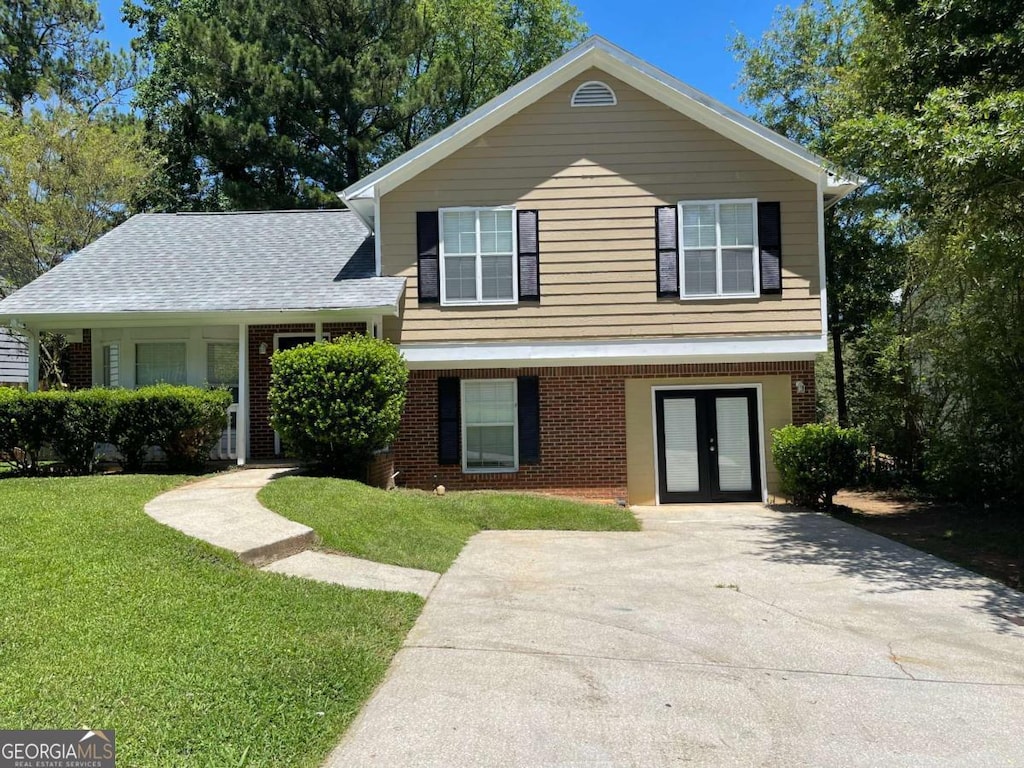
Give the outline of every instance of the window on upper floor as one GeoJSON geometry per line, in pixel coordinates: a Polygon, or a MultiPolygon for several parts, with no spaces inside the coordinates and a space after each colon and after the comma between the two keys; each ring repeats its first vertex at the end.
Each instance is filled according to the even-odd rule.
{"type": "Polygon", "coordinates": [[[728,297],[733,298],[757,297],[759,290],[759,277],[757,267],[757,202],[753,200],[722,200],[718,201],[687,201],[679,203],[679,244],[680,250],[679,291],[682,298],[728,297]]]}
{"type": "Polygon", "coordinates": [[[470,304],[514,304],[517,300],[517,275],[515,210],[510,207],[489,208],[460,208],[440,209],[440,271],[441,303],[445,305],[470,304]]]}

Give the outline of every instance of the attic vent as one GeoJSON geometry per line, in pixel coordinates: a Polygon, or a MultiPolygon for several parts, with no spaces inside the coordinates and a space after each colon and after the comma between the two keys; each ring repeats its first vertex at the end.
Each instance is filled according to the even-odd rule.
{"type": "Polygon", "coordinates": [[[605,83],[598,81],[590,81],[582,84],[574,91],[571,101],[571,107],[616,106],[617,100],[614,91],[605,83]]]}

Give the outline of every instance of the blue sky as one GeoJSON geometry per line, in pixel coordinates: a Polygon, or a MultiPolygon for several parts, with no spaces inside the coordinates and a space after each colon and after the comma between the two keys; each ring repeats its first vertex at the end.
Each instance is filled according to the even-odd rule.
{"type": "MultiPolygon", "coordinates": [[[[741,109],[734,86],[738,79],[738,67],[728,49],[729,38],[737,30],[757,39],[768,26],[779,0],[598,0],[575,0],[591,30],[693,86],[730,105],[741,109]]],[[[132,33],[121,21],[121,0],[100,0],[99,4],[109,38],[116,48],[127,45],[132,33]]]]}

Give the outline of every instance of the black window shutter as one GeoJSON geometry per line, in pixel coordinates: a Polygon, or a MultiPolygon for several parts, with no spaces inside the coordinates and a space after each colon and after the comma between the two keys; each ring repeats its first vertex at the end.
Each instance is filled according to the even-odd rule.
{"type": "Polygon", "coordinates": [[[519,300],[540,300],[539,275],[539,214],[537,210],[518,210],[517,215],[517,221],[519,285],[519,300]]]}
{"type": "Polygon", "coordinates": [[[657,297],[679,297],[678,223],[678,210],[676,206],[660,206],[655,208],[656,263],[657,269],[657,297]]]}
{"type": "Polygon", "coordinates": [[[779,202],[759,202],[758,207],[758,239],[760,251],[760,281],[762,294],[782,294],[781,249],[781,207],[779,202]]]}
{"type": "Polygon", "coordinates": [[[517,398],[518,406],[517,417],[518,421],[519,461],[520,465],[535,464],[540,464],[540,418],[539,395],[539,378],[535,376],[520,376],[517,380],[517,398]]]}
{"type": "Polygon", "coordinates": [[[443,465],[460,464],[461,423],[460,413],[461,397],[460,379],[455,377],[442,377],[437,379],[438,393],[438,464],[443,465]]]}
{"type": "Polygon", "coordinates": [[[439,216],[437,211],[416,212],[417,233],[418,272],[418,302],[422,304],[439,302],[440,296],[439,251],[439,216]]]}

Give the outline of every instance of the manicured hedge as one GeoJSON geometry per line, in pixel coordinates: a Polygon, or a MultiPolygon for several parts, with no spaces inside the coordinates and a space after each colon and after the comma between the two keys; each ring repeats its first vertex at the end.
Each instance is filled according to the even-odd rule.
{"type": "Polygon", "coordinates": [[[96,444],[109,443],[116,447],[125,471],[140,471],[150,446],[162,448],[170,467],[176,470],[200,470],[227,424],[226,412],[232,397],[226,390],[209,390],[183,386],[157,385],[135,390],[94,389],[71,391],[28,392],[10,388],[0,389],[0,458],[26,473],[38,471],[40,454],[47,445],[69,473],[87,474],[95,468],[96,444]]]}
{"type": "Polygon", "coordinates": [[[387,447],[397,435],[404,403],[408,372],[404,359],[392,343],[367,336],[352,335],[333,342],[319,342],[277,352],[271,358],[272,373],[269,397],[272,425],[285,443],[300,459],[330,474],[361,480],[367,463],[374,452],[387,447]]]}

